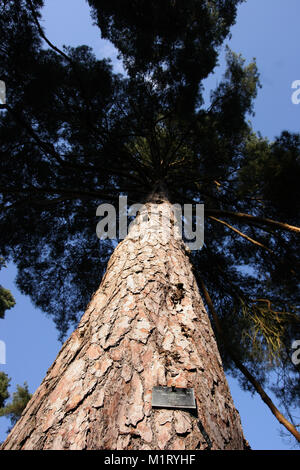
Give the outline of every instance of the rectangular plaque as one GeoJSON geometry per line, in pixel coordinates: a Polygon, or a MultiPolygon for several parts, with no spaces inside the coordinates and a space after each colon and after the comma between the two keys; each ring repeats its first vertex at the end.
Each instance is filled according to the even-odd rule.
{"type": "Polygon", "coordinates": [[[153,388],[152,395],[152,408],[166,408],[189,409],[196,409],[196,404],[194,394],[194,390],[191,388],[187,388],[165,387],[157,386],[153,388]]]}

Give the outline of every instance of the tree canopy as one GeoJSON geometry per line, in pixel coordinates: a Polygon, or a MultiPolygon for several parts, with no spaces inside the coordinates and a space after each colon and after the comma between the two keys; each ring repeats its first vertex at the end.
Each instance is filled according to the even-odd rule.
{"type": "MultiPolygon", "coordinates": [[[[299,217],[300,136],[286,131],[271,141],[254,132],[249,121],[260,82],[255,61],[247,65],[241,56],[228,49],[226,74],[211,95],[210,107],[204,106],[202,81],[215,69],[220,48],[236,18],[238,0],[143,1],[139,0],[89,0],[93,17],[103,36],[111,41],[119,50],[127,75],[114,74],[110,59],[98,60],[88,46],[59,50],[45,35],[40,23],[41,0],[8,0],[0,6],[0,78],[7,84],[7,105],[0,105],[0,255],[16,264],[18,271],[17,283],[22,292],[30,296],[35,305],[52,316],[63,337],[70,325],[76,325],[92,294],[98,286],[113,248],[111,240],[99,241],[96,236],[96,208],[103,202],[116,203],[120,194],[127,194],[129,202],[143,202],[151,190],[163,184],[173,203],[205,203],[205,244],[202,250],[190,253],[196,277],[209,291],[225,337],[230,338],[231,350],[263,384],[270,371],[277,371],[279,378],[273,389],[286,406],[300,404],[299,367],[291,362],[291,342],[300,337],[299,310],[299,252],[297,248],[299,217]]],[[[222,342],[218,337],[225,367],[234,374],[240,374],[222,342]]]]}

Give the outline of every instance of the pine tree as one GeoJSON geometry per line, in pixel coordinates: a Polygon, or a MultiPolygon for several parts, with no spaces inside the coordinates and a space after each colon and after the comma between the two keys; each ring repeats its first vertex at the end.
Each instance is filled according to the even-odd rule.
{"type": "Polygon", "coordinates": [[[29,392],[27,383],[25,382],[23,386],[17,385],[17,390],[13,394],[13,398],[11,402],[7,404],[6,402],[9,397],[8,387],[9,387],[11,379],[4,373],[0,371],[0,417],[5,416],[9,418],[11,422],[11,427],[13,427],[20,418],[22,413],[31,397],[32,396],[29,392]]]}
{"type": "MultiPolygon", "coordinates": [[[[242,57],[228,50],[226,75],[211,96],[210,108],[204,107],[202,82],[215,67],[220,47],[235,20],[239,0],[184,1],[89,1],[102,35],[114,43],[123,58],[128,77],[113,74],[109,60],[97,60],[88,47],[58,49],[43,33],[39,20],[42,1],[20,0],[1,5],[1,51],[0,78],[7,83],[7,104],[2,106],[0,131],[1,145],[0,201],[1,255],[18,266],[17,286],[54,319],[62,337],[70,325],[77,325],[81,313],[94,291],[90,305],[7,440],[3,448],[105,448],[240,449],[246,446],[238,417],[230,395],[215,341],[215,334],[225,369],[241,377],[244,387],[254,387],[283,425],[299,440],[299,432],[276,408],[262,387],[270,371],[279,370],[280,378],[275,391],[283,405],[299,404],[299,368],[291,360],[291,341],[299,336],[297,240],[300,232],[296,185],[299,173],[299,136],[284,131],[273,143],[254,133],[247,119],[252,112],[260,77],[254,62],[246,65],[242,57]],[[145,243],[127,238],[115,249],[112,240],[99,241],[95,235],[96,209],[102,203],[118,204],[119,195],[127,195],[129,203],[144,202],[154,216],[157,211],[170,213],[170,203],[205,203],[205,243],[203,249],[187,253],[181,240],[165,237],[168,226],[161,224],[145,243]],[[156,385],[194,388],[197,401],[197,417],[181,410],[151,410],[151,389],[156,385]],[[196,282],[208,308],[207,315],[196,282]]],[[[135,228],[145,223],[139,214],[135,228]]]]}
{"type": "MultiPolygon", "coordinates": [[[[5,312],[10,309],[14,307],[15,303],[15,299],[14,298],[9,290],[0,285],[0,319],[3,319],[5,316],[5,312]]],[[[0,257],[0,271],[4,266],[5,268],[5,263],[3,259],[0,257]]]]}

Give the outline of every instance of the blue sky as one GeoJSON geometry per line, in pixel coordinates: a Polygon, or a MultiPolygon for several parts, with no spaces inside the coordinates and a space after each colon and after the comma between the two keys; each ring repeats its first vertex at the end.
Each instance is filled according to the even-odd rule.
{"type": "MultiPolygon", "coordinates": [[[[300,105],[291,104],[292,82],[300,79],[300,68],[299,55],[300,33],[299,23],[300,13],[300,0],[249,0],[239,7],[237,23],[232,29],[232,39],[227,42],[234,51],[240,53],[249,61],[256,57],[263,87],[259,91],[255,106],[255,117],[251,119],[254,129],[271,140],[283,130],[299,132],[300,105]]],[[[5,320],[0,320],[0,340],[5,341],[7,349],[7,365],[0,365],[0,371],[6,372],[12,379],[11,393],[18,383],[28,382],[30,391],[34,392],[41,382],[62,346],[57,340],[58,335],[53,323],[44,313],[34,308],[29,298],[20,294],[14,283],[16,273],[14,265],[0,271],[0,284],[11,290],[17,301],[16,307],[7,313],[5,320]]],[[[117,54],[113,47],[106,41],[101,40],[98,28],[92,25],[86,0],[46,0],[44,11],[43,22],[48,38],[60,48],[64,44],[74,46],[86,44],[91,46],[98,57],[111,57],[116,71],[121,73],[122,67],[117,60],[117,54]]],[[[235,404],[240,413],[245,435],[253,449],[291,449],[288,440],[283,441],[279,434],[281,427],[261,399],[246,392],[242,392],[234,379],[227,377],[235,404]]],[[[214,88],[220,79],[224,68],[224,52],[220,58],[220,64],[215,74],[206,80],[208,97],[210,88],[214,88]]],[[[0,418],[0,441],[4,439],[9,422],[4,418],[0,418]]]]}

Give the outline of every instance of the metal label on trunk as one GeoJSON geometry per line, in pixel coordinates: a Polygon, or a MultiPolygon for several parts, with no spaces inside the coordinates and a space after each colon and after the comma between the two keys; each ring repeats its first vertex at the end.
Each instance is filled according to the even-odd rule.
{"type": "Polygon", "coordinates": [[[185,388],[165,387],[157,386],[153,388],[152,395],[152,408],[167,408],[190,409],[196,409],[196,404],[194,394],[194,390],[191,388],[185,388]]]}

